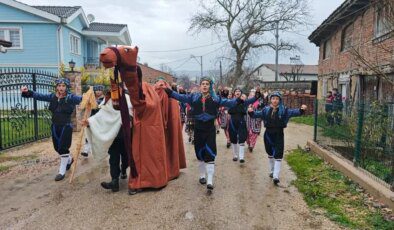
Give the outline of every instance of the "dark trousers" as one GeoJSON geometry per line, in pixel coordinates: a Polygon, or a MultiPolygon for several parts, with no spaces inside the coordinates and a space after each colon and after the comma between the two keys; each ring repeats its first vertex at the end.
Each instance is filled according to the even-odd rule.
{"type": "Polygon", "coordinates": [[[232,144],[244,144],[247,138],[247,131],[246,122],[243,120],[233,121],[235,120],[230,119],[229,124],[229,132],[230,140],[232,144]]]}
{"type": "Polygon", "coordinates": [[[194,145],[196,156],[199,161],[210,162],[216,161],[215,160],[217,154],[216,139],[216,129],[213,122],[212,121],[212,125],[202,127],[198,127],[197,123],[194,130],[194,145]]]}
{"type": "Polygon", "coordinates": [[[270,132],[267,128],[264,134],[264,139],[265,149],[269,157],[272,157],[276,159],[281,159],[283,158],[284,146],[284,137],[283,128],[281,131],[275,130],[275,132],[270,132]]]}
{"type": "Polygon", "coordinates": [[[108,152],[110,156],[109,160],[110,168],[110,174],[112,179],[118,179],[120,175],[121,171],[124,175],[128,166],[128,158],[127,154],[125,150],[123,135],[120,130],[120,135],[117,136],[111,145],[108,152]],[[122,164],[120,167],[120,163],[122,164]]]}
{"type": "Polygon", "coordinates": [[[72,128],[71,124],[61,125],[52,124],[51,127],[52,136],[52,140],[54,148],[59,155],[69,154],[70,153],[69,149],[71,145],[72,141],[72,128]]]}

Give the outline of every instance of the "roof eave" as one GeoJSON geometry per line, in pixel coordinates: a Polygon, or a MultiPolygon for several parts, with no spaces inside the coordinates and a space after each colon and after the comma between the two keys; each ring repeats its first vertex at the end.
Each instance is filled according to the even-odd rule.
{"type": "Polygon", "coordinates": [[[337,28],[344,24],[340,21],[346,21],[352,18],[358,17],[362,13],[367,9],[368,4],[370,4],[370,0],[347,0],[341,4],[333,13],[331,13],[329,17],[322,22],[323,23],[316,28],[311,34],[308,39],[317,46],[320,46],[322,40],[335,32],[337,28]],[[363,8],[364,6],[365,9],[355,13],[353,13],[363,8]],[[343,17],[343,14],[348,15],[348,17],[343,17]],[[329,30],[333,30],[334,32],[329,32],[329,30]],[[345,12],[349,10],[351,12],[345,12]],[[331,29],[328,27],[334,27],[331,29]],[[338,18],[335,17],[340,17],[338,18]]]}
{"type": "Polygon", "coordinates": [[[30,6],[16,1],[10,0],[0,0],[0,3],[10,6],[14,8],[19,9],[26,12],[30,13],[57,23],[61,23],[61,18],[57,16],[41,10],[35,8],[30,6]]]}
{"type": "Polygon", "coordinates": [[[88,28],[89,28],[89,22],[82,8],[82,7],[80,8],[70,16],[68,18],[67,16],[66,22],[67,24],[71,23],[74,19],[81,15],[82,21],[85,27],[88,28]]]}

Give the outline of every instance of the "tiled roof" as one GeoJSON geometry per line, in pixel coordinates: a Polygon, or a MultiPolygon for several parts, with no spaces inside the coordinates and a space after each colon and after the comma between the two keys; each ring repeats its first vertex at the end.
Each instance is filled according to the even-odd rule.
{"type": "Polygon", "coordinates": [[[321,41],[326,39],[340,27],[358,16],[368,9],[372,4],[370,0],[346,0],[333,12],[332,12],[330,16],[322,22],[316,30],[314,30],[308,38],[309,40],[319,46],[321,41]]]}
{"type": "MultiPolygon", "coordinates": [[[[318,66],[316,65],[304,65],[302,69],[303,74],[318,74],[318,66]]],[[[279,73],[291,73],[292,71],[292,65],[284,64],[280,64],[278,65],[279,73]]],[[[270,69],[274,71],[275,71],[275,64],[266,64],[265,66],[270,69]]]]}
{"type": "Polygon", "coordinates": [[[109,32],[119,32],[127,26],[126,24],[116,24],[106,23],[92,22],[94,23],[90,23],[89,28],[88,28],[83,31],[92,31],[109,32]]]}
{"type": "Polygon", "coordinates": [[[158,77],[162,77],[166,79],[167,82],[172,83],[173,81],[173,77],[172,75],[155,69],[139,63],[139,67],[140,66],[142,71],[143,81],[145,81],[149,83],[154,83],[154,82],[158,77]]]}
{"type": "Polygon", "coordinates": [[[66,18],[70,16],[75,13],[75,12],[81,8],[81,6],[30,6],[35,8],[49,13],[60,17],[66,18]]]}

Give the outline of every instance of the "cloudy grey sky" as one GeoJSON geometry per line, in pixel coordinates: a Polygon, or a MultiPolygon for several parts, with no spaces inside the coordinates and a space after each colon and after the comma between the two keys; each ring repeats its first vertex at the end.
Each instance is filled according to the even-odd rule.
{"type": "MultiPolygon", "coordinates": [[[[228,48],[225,47],[226,43],[218,43],[219,39],[216,35],[208,32],[197,35],[194,35],[187,32],[190,18],[199,8],[199,0],[84,0],[18,0],[24,3],[31,5],[55,5],[82,6],[86,14],[93,14],[98,22],[116,23],[127,24],[129,28],[133,44],[140,46],[140,62],[146,62],[152,67],[159,68],[161,63],[165,63],[171,68],[177,71],[184,70],[200,70],[199,64],[194,59],[188,60],[191,55],[204,55],[203,61],[205,70],[210,69],[218,69],[218,57],[228,55],[228,48]],[[201,48],[177,52],[148,52],[151,51],[157,51],[181,49],[197,46],[206,46],[201,48]]],[[[316,46],[310,43],[307,37],[314,29],[338,7],[345,0],[311,0],[311,19],[313,26],[298,32],[298,34],[290,33],[281,33],[280,36],[290,39],[299,43],[304,52],[300,53],[288,54],[280,56],[280,63],[289,64],[289,56],[299,54],[302,60],[306,64],[317,64],[318,58],[318,50],[316,46]]],[[[274,63],[274,51],[266,51],[261,54],[259,62],[274,63]]]]}

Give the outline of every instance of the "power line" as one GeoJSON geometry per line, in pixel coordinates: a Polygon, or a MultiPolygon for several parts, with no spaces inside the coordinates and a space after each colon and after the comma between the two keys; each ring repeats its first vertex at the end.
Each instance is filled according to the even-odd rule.
{"type": "Polygon", "coordinates": [[[187,63],[191,58],[188,58],[187,60],[180,65],[174,68],[173,70],[175,70],[181,67],[187,63]]]}
{"type": "Polygon", "coordinates": [[[200,48],[207,47],[219,44],[224,42],[226,41],[220,41],[215,43],[204,45],[198,46],[186,48],[170,50],[165,50],[149,51],[143,51],[143,50],[139,52],[150,53],[154,53],[171,52],[176,52],[190,50],[200,48]]]}

